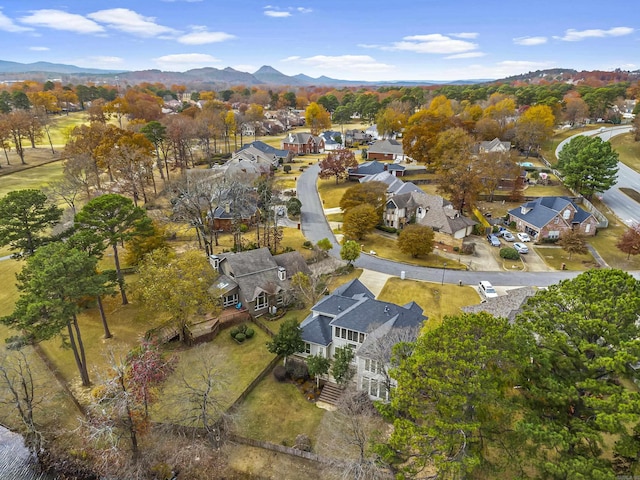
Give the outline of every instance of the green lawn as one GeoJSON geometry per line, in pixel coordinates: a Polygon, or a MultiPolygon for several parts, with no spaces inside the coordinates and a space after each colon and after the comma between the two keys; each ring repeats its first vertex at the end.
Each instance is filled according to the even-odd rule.
{"type": "MultiPolygon", "coordinates": [[[[68,139],[68,135],[74,127],[88,122],[88,114],[85,112],[72,112],[67,115],[58,115],[50,117],[50,134],[52,143],[57,146],[58,145],[62,146],[66,144],[68,139]]],[[[44,144],[48,144],[48,140],[45,135],[40,143],[44,144]]]]}
{"type": "Polygon", "coordinates": [[[593,130],[600,127],[596,125],[588,125],[588,126],[572,129],[561,130],[556,132],[549,140],[542,145],[541,150],[541,154],[552,164],[556,164],[555,150],[561,141],[574,135],[580,133],[593,130]]]}
{"type": "Polygon", "coordinates": [[[423,308],[425,315],[429,317],[426,327],[431,328],[440,324],[444,316],[461,314],[460,307],[480,303],[480,297],[472,287],[447,284],[442,285],[437,283],[411,280],[403,280],[394,277],[387,281],[377,299],[403,305],[414,301],[423,308]]]}
{"type": "Polygon", "coordinates": [[[334,177],[329,179],[319,179],[317,186],[323,206],[326,209],[339,207],[340,201],[346,190],[356,184],[346,181],[340,181],[337,185],[334,177]]]}
{"type": "Polygon", "coordinates": [[[314,403],[307,401],[296,385],[289,383],[278,383],[271,373],[252,391],[237,411],[238,417],[238,434],[260,440],[292,446],[297,435],[304,434],[310,437],[313,443],[316,437],[316,432],[326,410],[316,407],[314,403]]]}

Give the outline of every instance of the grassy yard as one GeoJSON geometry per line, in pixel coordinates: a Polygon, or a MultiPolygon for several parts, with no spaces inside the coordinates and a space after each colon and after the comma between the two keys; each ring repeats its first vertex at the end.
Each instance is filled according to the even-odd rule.
{"type": "Polygon", "coordinates": [[[560,142],[565,139],[576,134],[593,130],[600,127],[597,125],[590,125],[588,126],[572,129],[561,130],[556,132],[557,133],[541,146],[541,154],[552,164],[556,164],[555,150],[560,142]]]}
{"type": "Polygon", "coordinates": [[[588,243],[594,247],[607,263],[610,267],[626,270],[636,270],[640,269],[640,256],[632,256],[627,260],[627,254],[620,251],[616,246],[617,242],[628,229],[628,227],[620,221],[612,214],[608,211],[606,206],[597,200],[593,200],[594,205],[608,218],[609,222],[608,228],[598,230],[596,236],[587,238],[588,243]]]}
{"type": "Polygon", "coordinates": [[[255,336],[240,345],[231,338],[228,330],[222,330],[218,336],[211,342],[185,349],[181,347],[175,352],[179,359],[176,371],[169,379],[163,390],[162,398],[155,406],[153,416],[155,420],[163,422],[174,422],[182,420],[180,412],[184,405],[179,401],[175,401],[183,390],[183,378],[190,383],[196,385],[201,385],[203,376],[206,369],[213,367],[222,379],[227,383],[222,394],[223,409],[229,407],[244,390],[273,359],[274,355],[268,352],[265,344],[268,340],[268,335],[258,328],[254,326],[255,336]]]}
{"type": "Polygon", "coordinates": [[[537,252],[544,261],[551,267],[560,271],[563,263],[566,265],[566,270],[577,271],[583,271],[597,266],[597,263],[591,254],[589,253],[581,255],[577,254],[573,254],[570,259],[568,253],[560,247],[540,246],[535,247],[537,252]]]}
{"type": "MultiPolygon", "coordinates": [[[[51,122],[50,129],[50,134],[52,143],[57,146],[64,146],[67,142],[70,131],[77,126],[88,122],[88,114],[85,112],[73,112],[66,115],[59,115],[50,117],[51,122]]],[[[43,138],[42,142],[49,142],[45,135],[43,138]]]]}
{"type": "Polygon", "coordinates": [[[620,161],[637,172],[640,172],[640,142],[635,142],[633,133],[627,133],[627,134],[615,136],[610,141],[613,148],[618,152],[620,161]]]}
{"type": "Polygon", "coordinates": [[[318,191],[324,208],[326,209],[339,207],[340,201],[346,190],[356,184],[348,181],[340,181],[337,185],[334,177],[326,180],[320,179],[318,181],[318,191]]]}
{"type": "Polygon", "coordinates": [[[399,262],[428,267],[441,268],[445,261],[448,269],[466,269],[465,265],[453,259],[447,258],[438,254],[436,249],[433,253],[428,255],[414,258],[401,252],[398,247],[397,240],[386,237],[374,231],[366,236],[366,238],[360,241],[364,252],[374,251],[380,257],[399,262]]]}
{"type": "Polygon", "coordinates": [[[394,277],[389,279],[377,299],[402,305],[414,301],[423,308],[425,315],[429,317],[426,327],[432,328],[440,324],[445,316],[461,314],[460,307],[480,303],[480,298],[475,290],[469,286],[460,286],[448,284],[441,285],[437,283],[411,280],[403,280],[394,277]]]}
{"type": "Polygon", "coordinates": [[[237,411],[239,419],[239,434],[260,440],[292,446],[298,434],[307,434],[314,442],[317,429],[326,411],[316,407],[314,403],[307,401],[296,385],[289,383],[280,383],[270,374],[252,391],[237,411]]]}
{"type": "MultiPolygon", "coordinates": [[[[55,162],[49,163],[44,165],[40,165],[36,168],[30,168],[15,172],[9,175],[0,176],[0,198],[12,191],[31,188],[38,189],[62,177],[62,164],[59,160],[55,162]]],[[[43,150],[39,149],[36,154],[45,156],[48,161],[51,157],[50,151],[47,155],[43,150]]],[[[4,165],[0,172],[7,170],[4,165]]]]}

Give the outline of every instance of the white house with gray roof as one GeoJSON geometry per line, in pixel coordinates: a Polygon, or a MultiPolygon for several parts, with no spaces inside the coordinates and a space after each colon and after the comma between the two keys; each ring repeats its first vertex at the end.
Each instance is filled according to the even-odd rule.
{"type": "Polygon", "coordinates": [[[415,333],[416,337],[422,324],[426,319],[422,309],[414,302],[401,306],[388,302],[380,301],[356,278],[337,289],[330,295],[323,298],[312,307],[309,316],[301,323],[302,338],[305,343],[305,351],[298,354],[302,357],[318,355],[333,359],[336,348],[348,347],[354,350],[354,366],[356,370],[355,381],[358,389],[366,391],[372,399],[388,400],[389,394],[385,372],[389,366],[387,362],[383,365],[378,356],[373,355],[374,344],[391,331],[407,329],[415,333]]]}

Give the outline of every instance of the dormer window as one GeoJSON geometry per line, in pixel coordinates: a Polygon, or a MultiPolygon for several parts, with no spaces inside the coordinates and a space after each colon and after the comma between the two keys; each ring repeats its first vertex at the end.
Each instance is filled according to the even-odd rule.
{"type": "Polygon", "coordinates": [[[286,280],[286,269],[283,267],[279,267],[278,270],[278,278],[281,282],[282,281],[286,280]]]}
{"type": "Polygon", "coordinates": [[[217,272],[219,272],[220,258],[215,255],[210,255],[209,258],[210,263],[213,269],[217,272]]]}
{"type": "Polygon", "coordinates": [[[571,212],[569,209],[566,209],[563,213],[563,219],[568,220],[570,218],[571,212]]]}

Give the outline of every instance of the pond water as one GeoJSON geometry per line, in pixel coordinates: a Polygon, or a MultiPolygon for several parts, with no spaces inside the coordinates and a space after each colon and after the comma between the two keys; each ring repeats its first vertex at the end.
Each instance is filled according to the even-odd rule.
{"type": "Polygon", "coordinates": [[[32,463],[30,463],[30,455],[28,451],[24,446],[22,437],[0,426],[0,479],[23,480],[55,480],[55,476],[39,473],[32,463]]]}

